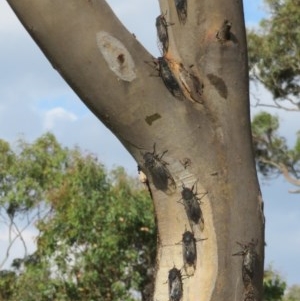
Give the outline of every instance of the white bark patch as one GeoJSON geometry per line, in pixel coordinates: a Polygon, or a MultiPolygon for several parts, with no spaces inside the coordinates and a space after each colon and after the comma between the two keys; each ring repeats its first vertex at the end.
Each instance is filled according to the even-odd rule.
{"type": "Polygon", "coordinates": [[[136,78],[135,65],[131,55],[124,45],[117,39],[105,31],[101,31],[96,34],[96,41],[98,47],[109,67],[120,79],[130,82],[136,78]]]}

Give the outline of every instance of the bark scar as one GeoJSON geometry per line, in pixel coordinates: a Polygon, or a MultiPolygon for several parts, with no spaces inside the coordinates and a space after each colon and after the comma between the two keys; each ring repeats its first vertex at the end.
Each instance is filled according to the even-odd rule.
{"type": "Polygon", "coordinates": [[[147,124],[151,126],[152,124],[152,123],[161,118],[161,115],[157,113],[153,114],[149,116],[146,116],[145,120],[147,123],[147,124]]]}
{"type": "Polygon", "coordinates": [[[96,42],[98,47],[109,67],[111,71],[113,71],[121,80],[125,81],[130,82],[136,78],[135,65],[132,57],[127,49],[122,42],[117,39],[111,35],[107,32],[103,31],[99,31],[96,35],[96,42]]]}

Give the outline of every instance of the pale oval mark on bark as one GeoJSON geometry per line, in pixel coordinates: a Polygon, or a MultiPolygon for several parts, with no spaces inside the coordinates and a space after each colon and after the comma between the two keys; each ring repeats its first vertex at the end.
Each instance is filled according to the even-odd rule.
{"type": "Polygon", "coordinates": [[[96,35],[96,41],[98,47],[109,67],[120,79],[130,82],[136,78],[135,65],[132,57],[129,52],[123,44],[117,39],[111,35],[107,32],[103,31],[99,31],[96,35]]]}

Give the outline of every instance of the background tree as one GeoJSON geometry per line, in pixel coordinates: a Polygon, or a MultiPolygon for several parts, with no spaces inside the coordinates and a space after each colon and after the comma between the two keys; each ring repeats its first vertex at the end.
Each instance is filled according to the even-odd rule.
{"type": "MultiPolygon", "coordinates": [[[[2,191],[0,201],[2,222],[8,220],[14,224],[20,224],[22,219],[27,218],[26,224],[35,225],[38,230],[37,240],[37,250],[32,254],[25,253],[23,258],[15,258],[12,264],[14,271],[2,270],[0,276],[0,296],[5,300],[133,300],[133,293],[148,294],[142,290],[153,283],[153,273],[156,245],[156,234],[152,204],[146,190],[140,188],[137,182],[127,176],[121,168],[114,170],[109,177],[100,162],[90,154],[83,155],[78,149],[69,150],[60,146],[53,135],[48,133],[29,144],[22,140],[19,143],[19,149],[14,153],[6,142],[1,141],[1,145],[6,145],[6,152],[2,151],[0,164],[7,162],[7,153],[15,159],[6,164],[6,174],[2,176],[1,184],[6,183],[8,178],[14,186],[2,191]],[[8,208],[14,207],[14,215],[8,208]],[[34,195],[34,199],[27,200],[34,195]]],[[[18,237],[22,237],[22,231],[18,231],[18,237]]],[[[8,231],[13,231],[10,226],[8,231]]]]}
{"type": "MultiPolygon", "coordinates": [[[[168,273],[175,266],[178,270],[183,266],[182,245],[178,244],[187,226],[195,222],[196,227],[190,227],[197,240],[207,237],[201,244],[197,243],[197,259],[194,276],[183,281],[183,301],[201,298],[208,300],[219,300],[250,297],[259,299],[262,291],[264,232],[262,202],[257,180],[252,150],[249,112],[247,54],[243,14],[242,1],[176,1],[160,1],[161,11],[165,19],[163,30],[167,31],[167,40],[161,39],[163,46],[163,56],[156,61],[122,25],[104,1],[42,1],[32,0],[24,2],[9,0],[9,3],[29,32],[54,66],[86,104],[117,136],[147,175],[154,202],[159,234],[159,239],[154,299],[161,300],[170,299],[167,285],[168,273]],[[233,253],[246,254],[250,248],[257,257],[254,276],[250,270],[250,281],[242,279],[243,257],[232,257],[233,253]],[[206,194],[201,207],[204,220],[204,230],[197,228],[200,218],[200,194],[206,194]],[[155,63],[160,77],[148,77],[155,71],[150,65],[155,63]],[[188,194],[183,194],[185,206],[179,203],[184,188],[188,189],[188,194]]],[[[174,280],[171,276],[171,287],[174,280]]]]}
{"type": "MultiPolygon", "coordinates": [[[[266,112],[262,112],[254,116],[252,123],[253,139],[258,170],[263,176],[270,179],[282,175],[288,182],[297,187],[300,187],[300,135],[298,134],[295,146],[290,148],[285,138],[279,135],[278,131],[279,127],[279,121],[277,116],[273,116],[266,112]]],[[[290,190],[290,192],[299,193],[299,189],[295,190],[290,190]]]]}
{"type": "Polygon", "coordinates": [[[252,79],[262,84],[272,93],[275,102],[271,105],[259,100],[258,105],[263,106],[281,108],[287,110],[299,110],[299,101],[300,89],[299,85],[300,67],[300,34],[298,29],[300,25],[299,17],[300,13],[299,2],[296,0],[265,0],[268,18],[261,21],[258,29],[253,29],[248,31],[248,42],[249,60],[252,79]]]}
{"type": "Polygon", "coordinates": [[[300,300],[300,286],[298,285],[293,285],[293,286],[289,288],[287,293],[286,294],[284,298],[285,301],[296,301],[300,300]]]}
{"type": "Polygon", "coordinates": [[[264,277],[264,289],[263,300],[266,301],[278,301],[283,300],[285,289],[286,291],[286,284],[285,282],[279,274],[278,272],[274,271],[274,270],[271,265],[265,270],[264,277]]]}
{"type": "MultiPolygon", "coordinates": [[[[300,25],[300,9],[298,0],[265,0],[268,13],[268,18],[261,21],[258,29],[253,29],[248,31],[248,46],[250,71],[251,79],[261,84],[271,92],[274,102],[273,104],[269,104],[262,100],[258,99],[257,105],[261,106],[278,108],[290,111],[299,111],[299,97],[300,89],[299,85],[300,65],[300,34],[298,29],[300,25]]],[[[277,116],[273,116],[267,112],[263,112],[254,117],[252,125],[255,151],[258,168],[262,175],[269,178],[278,176],[279,174],[283,175],[286,180],[297,187],[300,185],[299,163],[300,153],[300,146],[299,133],[297,132],[296,141],[294,146],[290,147],[285,138],[281,137],[278,133],[279,125],[279,120],[277,116]]],[[[290,192],[299,192],[299,188],[290,192]]]]}

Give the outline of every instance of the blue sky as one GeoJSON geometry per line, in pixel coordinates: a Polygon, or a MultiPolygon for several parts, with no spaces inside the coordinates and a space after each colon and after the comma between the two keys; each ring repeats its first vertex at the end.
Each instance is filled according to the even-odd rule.
{"type": "MultiPolygon", "coordinates": [[[[14,143],[18,137],[23,136],[28,141],[32,141],[46,131],[51,130],[62,144],[69,147],[77,145],[83,150],[95,153],[108,168],[121,165],[132,175],[136,175],[136,164],[119,142],[86,108],[53,68],[29,36],[8,6],[5,1],[0,1],[0,39],[1,43],[0,66],[0,138],[14,143]]],[[[300,204],[299,195],[294,195],[287,192],[291,187],[281,177],[275,181],[263,182],[261,187],[265,204],[265,212],[267,224],[266,231],[266,266],[270,263],[280,272],[289,284],[300,283],[300,263],[299,259],[300,241],[300,204]]],[[[154,55],[158,54],[154,21],[159,12],[158,2],[151,0],[110,0],[109,2],[117,14],[130,31],[134,33],[144,46],[154,55]]],[[[299,126],[299,113],[290,113],[275,111],[279,116],[282,123],[281,131],[291,144],[295,140],[294,135],[299,126]]],[[[252,27],[257,25],[259,21],[265,14],[262,2],[255,0],[247,1],[245,3],[245,16],[247,25],[252,27]]],[[[267,100],[271,99],[270,95],[263,89],[252,86],[251,91],[267,100]]],[[[4,227],[0,223],[0,263],[2,258],[1,252],[6,242],[4,227]]],[[[29,231],[25,233],[32,248],[33,233],[29,231]]],[[[252,112],[258,112],[256,107],[252,112]]]]}

